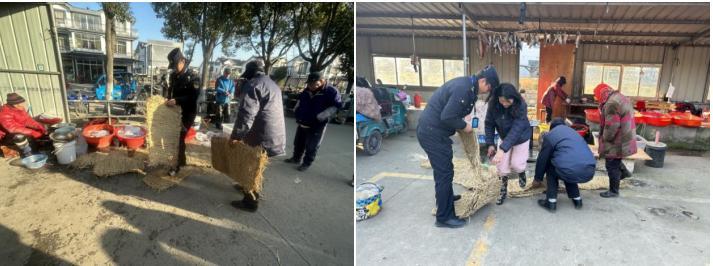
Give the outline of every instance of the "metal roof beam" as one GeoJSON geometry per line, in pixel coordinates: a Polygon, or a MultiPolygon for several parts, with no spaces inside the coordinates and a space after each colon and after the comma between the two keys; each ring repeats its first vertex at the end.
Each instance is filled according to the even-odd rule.
{"type": "MultiPolygon", "coordinates": [[[[613,19],[559,18],[549,18],[525,17],[524,22],[559,23],[582,24],[645,24],[668,25],[672,24],[681,25],[709,25],[711,20],[665,20],[643,19],[613,19]]],[[[411,14],[396,12],[357,12],[357,18],[411,18],[412,14],[414,19],[435,19],[460,20],[460,15],[456,14],[442,14],[430,13],[411,14]]],[[[518,22],[519,17],[501,16],[477,16],[468,11],[470,18],[479,20],[477,21],[504,22],[518,22]]]]}
{"type": "MultiPolygon", "coordinates": [[[[443,31],[452,31],[459,32],[462,30],[458,27],[440,26],[416,26],[412,27],[409,25],[399,25],[377,24],[357,24],[357,30],[410,30],[443,31]]],[[[629,32],[607,31],[597,31],[596,35],[609,36],[639,36],[662,37],[692,37],[693,33],[679,32],[629,32]]],[[[595,35],[595,31],[558,30],[554,29],[547,29],[546,32],[558,33],[575,34],[579,33],[582,35],[595,35]]],[[[498,32],[512,32],[523,31],[523,29],[494,29],[485,29],[483,30],[498,32]]],[[[537,32],[537,29],[532,29],[533,32],[537,32]]],[[[469,28],[475,30],[471,25],[469,28]]]]}

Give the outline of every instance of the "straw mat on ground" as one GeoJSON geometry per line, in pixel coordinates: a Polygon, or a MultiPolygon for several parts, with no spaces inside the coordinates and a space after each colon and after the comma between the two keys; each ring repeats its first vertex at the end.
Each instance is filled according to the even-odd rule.
{"type": "Polygon", "coordinates": [[[157,95],[149,98],[146,104],[147,105],[146,118],[148,132],[147,141],[149,166],[156,166],[160,165],[172,167],[177,164],[177,159],[178,149],[181,127],[181,108],[178,106],[169,106],[165,105],[166,98],[157,95]]]}
{"type": "Polygon", "coordinates": [[[500,183],[497,177],[497,169],[493,166],[480,165],[479,145],[476,142],[474,133],[466,133],[459,130],[458,134],[464,148],[467,160],[464,164],[461,160],[454,168],[454,183],[460,184],[468,190],[461,194],[461,199],[455,202],[455,208],[456,216],[463,218],[471,216],[479,209],[485,205],[497,199],[500,187],[500,183]]]}
{"type": "Polygon", "coordinates": [[[213,168],[225,174],[241,185],[246,193],[258,193],[262,191],[263,174],[268,162],[268,158],[266,152],[260,147],[253,147],[241,142],[235,145],[231,145],[229,139],[222,137],[213,137],[211,140],[211,155],[213,168]]]}
{"type": "Polygon", "coordinates": [[[99,177],[106,177],[121,174],[132,172],[142,172],[145,166],[145,161],[147,160],[148,156],[144,150],[138,150],[131,156],[129,156],[129,151],[125,149],[113,149],[108,153],[102,153],[98,155],[93,168],[93,173],[99,177]]]}
{"type": "Polygon", "coordinates": [[[211,147],[202,145],[197,143],[190,142],[186,144],[186,164],[188,165],[202,167],[212,167],[211,154],[211,147]]]}

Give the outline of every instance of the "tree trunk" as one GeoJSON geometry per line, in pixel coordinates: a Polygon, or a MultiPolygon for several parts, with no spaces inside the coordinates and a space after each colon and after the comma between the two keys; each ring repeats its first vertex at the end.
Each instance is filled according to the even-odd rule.
{"type": "Polygon", "coordinates": [[[351,91],[353,87],[354,81],[354,77],[349,77],[349,74],[348,77],[348,81],[345,93],[346,93],[347,96],[351,91]]]}
{"type": "Polygon", "coordinates": [[[112,95],[114,75],[113,71],[114,61],[113,63],[114,55],[114,30],[113,32],[114,23],[113,19],[109,19],[107,15],[106,22],[105,36],[106,44],[106,72],[105,70],[106,78],[106,89],[105,91],[107,100],[112,100],[112,95]]]}
{"type": "Polygon", "coordinates": [[[203,85],[201,89],[204,90],[208,87],[209,81],[209,73],[210,75],[209,67],[210,61],[212,57],[213,51],[214,48],[216,44],[216,40],[214,39],[210,39],[207,44],[203,46],[203,55],[202,72],[202,76],[201,74],[202,79],[201,81],[203,85]]]}

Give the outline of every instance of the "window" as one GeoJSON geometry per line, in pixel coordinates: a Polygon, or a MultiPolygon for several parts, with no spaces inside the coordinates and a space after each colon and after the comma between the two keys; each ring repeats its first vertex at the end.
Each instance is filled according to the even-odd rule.
{"type": "Polygon", "coordinates": [[[393,84],[391,85],[397,84],[396,73],[396,65],[395,58],[391,57],[374,57],[373,60],[374,68],[375,80],[381,80],[385,84],[393,84]]]}
{"type": "Polygon", "coordinates": [[[59,47],[60,51],[67,51],[70,49],[69,42],[69,36],[65,34],[58,34],[59,41],[58,42],[59,47]]]}
{"type": "Polygon", "coordinates": [[[101,50],[101,44],[100,37],[101,36],[97,35],[82,33],[75,33],[75,47],[79,48],[97,50],[101,50]]]}
{"type": "MultiPolygon", "coordinates": [[[[397,79],[398,77],[397,84],[402,85],[419,86],[420,83],[419,78],[419,73],[415,71],[415,70],[411,62],[410,58],[396,58],[397,68],[397,79]]],[[[388,84],[383,79],[381,80],[386,84],[388,84]]]]}
{"type": "Polygon", "coordinates": [[[79,13],[74,13],[72,14],[73,18],[73,26],[76,28],[87,30],[92,30],[97,31],[101,30],[101,26],[100,17],[98,16],[91,15],[79,13]]]}
{"type": "Polygon", "coordinates": [[[375,80],[380,79],[384,84],[391,85],[426,86],[427,87],[439,87],[451,79],[464,76],[464,66],[462,60],[426,59],[420,59],[420,67],[419,72],[415,71],[413,66],[409,57],[395,57],[373,56],[373,63],[375,80]]]}
{"type": "Polygon", "coordinates": [[[66,21],[65,12],[61,10],[54,10],[55,22],[58,26],[64,26],[66,21]]]}
{"type": "Polygon", "coordinates": [[[115,48],[115,53],[125,55],[127,54],[126,47],[127,49],[126,41],[122,40],[117,40],[117,42],[115,48]]]}
{"type": "Polygon", "coordinates": [[[624,95],[636,97],[656,97],[661,66],[657,65],[627,64],[613,64],[585,63],[585,78],[584,94],[593,94],[594,87],[603,82],[608,84],[613,88],[620,90],[624,95]]]}
{"type": "Polygon", "coordinates": [[[457,77],[461,77],[465,75],[464,70],[464,65],[462,60],[444,60],[444,68],[445,76],[444,80],[447,81],[457,77]]]}
{"type": "Polygon", "coordinates": [[[444,82],[443,60],[439,59],[421,59],[422,71],[423,82],[423,86],[438,87],[442,86],[444,82]]]}

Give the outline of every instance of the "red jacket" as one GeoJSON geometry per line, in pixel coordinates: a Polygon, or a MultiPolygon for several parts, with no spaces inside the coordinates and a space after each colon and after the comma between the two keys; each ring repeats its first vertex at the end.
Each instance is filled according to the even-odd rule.
{"type": "Polygon", "coordinates": [[[552,108],[556,98],[557,97],[562,98],[560,99],[565,100],[568,96],[562,89],[560,86],[556,85],[555,86],[549,87],[545,93],[543,95],[541,102],[543,105],[549,108],[552,108]]]}
{"type": "Polygon", "coordinates": [[[32,119],[26,111],[15,108],[6,104],[0,109],[0,139],[7,134],[22,134],[31,137],[37,133],[44,134],[46,131],[43,125],[32,119]]]}

